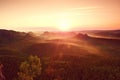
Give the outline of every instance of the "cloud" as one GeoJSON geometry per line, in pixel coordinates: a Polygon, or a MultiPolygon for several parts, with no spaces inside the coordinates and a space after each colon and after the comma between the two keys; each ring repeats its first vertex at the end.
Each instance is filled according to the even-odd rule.
{"type": "Polygon", "coordinates": [[[79,8],[75,8],[65,9],[69,11],[78,10],[94,10],[99,8],[101,7],[77,7],[79,8]]]}
{"type": "Polygon", "coordinates": [[[65,17],[70,16],[76,16],[89,15],[94,14],[96,11],[97,10],[101,7],[78,7],[76,8],[71,8],[63,10],[63,12],[53,15],[56,16],[62,16],[60,17],[65,16],[63,17],[67,16],[65,17]]]}

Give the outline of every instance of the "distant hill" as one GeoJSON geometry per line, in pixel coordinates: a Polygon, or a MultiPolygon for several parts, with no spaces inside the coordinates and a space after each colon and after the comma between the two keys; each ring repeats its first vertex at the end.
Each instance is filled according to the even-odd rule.
{"type": "Polygon", "coordinates": [[[6,44],[14,42],[25,39],[32,39],[34,37],[30,34],[32,33],[19,32],[11,30],[8,30],[0,29],[0,43],[2,44],[6,44]]]}
{"type": "Polygon", "coordinates": [[[120,39],[120,30],[109,30],[107,31],[100,31],[95,33],[98,35],[106,36],[113,37],[119,37],[120,39]]]}
{"type": "Polygon", "coordinates": [[[90,37],[86,34],[78,33],[78,34],[73,37],[79,39],[85,39],[90,37]]]}
{"type": "Polygon", "coordinates": [[[109,37],[113,38],[111,37],[116,38],[120,38],[120,30],[91,30],[87,31],[83,31],[81,32],[85,33],[98,36],[105,37],[109,37]]]}
{"type": "Polygon", "coordinates": [[[47,31],[43,33],[42,36],[53,36],[51,37],[59,36],[66,37],[70,37],[76,35],[76,33],[74,32],[49,32],[47,31]]]}

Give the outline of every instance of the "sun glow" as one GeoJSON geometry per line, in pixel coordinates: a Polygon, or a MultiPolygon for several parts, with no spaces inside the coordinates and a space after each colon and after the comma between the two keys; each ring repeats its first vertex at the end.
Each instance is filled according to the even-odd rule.
{"type": "Polygon", "coordinates": [[[64,31],[69,31],[71,27],[70,20],[66,19],[60,19],[58,23],[58,26],[59,30],[64,31]]]}

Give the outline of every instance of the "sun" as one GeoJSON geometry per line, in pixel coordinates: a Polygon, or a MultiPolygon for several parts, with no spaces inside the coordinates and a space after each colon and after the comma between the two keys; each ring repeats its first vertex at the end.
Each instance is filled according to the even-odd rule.
{"type": "Polygon", "coordinates": [[[66,19],[60,19],[58,23],[58,26],[59,30],[64,31],[69,31],[71,27],[70,25],[70,21],[66,19]]]}
{"type": "Polygon", "coordinates": [[[59,23],[59,28],[63,31],[68,31],[70,26],[68,22],[66,21],[61,21],[60,25],[59,23]]]}

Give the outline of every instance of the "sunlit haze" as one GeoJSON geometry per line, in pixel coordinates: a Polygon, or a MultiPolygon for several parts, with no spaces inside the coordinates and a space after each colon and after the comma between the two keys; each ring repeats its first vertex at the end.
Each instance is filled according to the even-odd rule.
{"type": "Polygon", "coordinates": [[[3,29],[7,29],[18,30],[27,31],[32,30],[34,31],[39,30],[53,30],[67,31],[72,30],[99,29],[120,29],[120,0],[0,0],[0,28],[3,29]]]}

